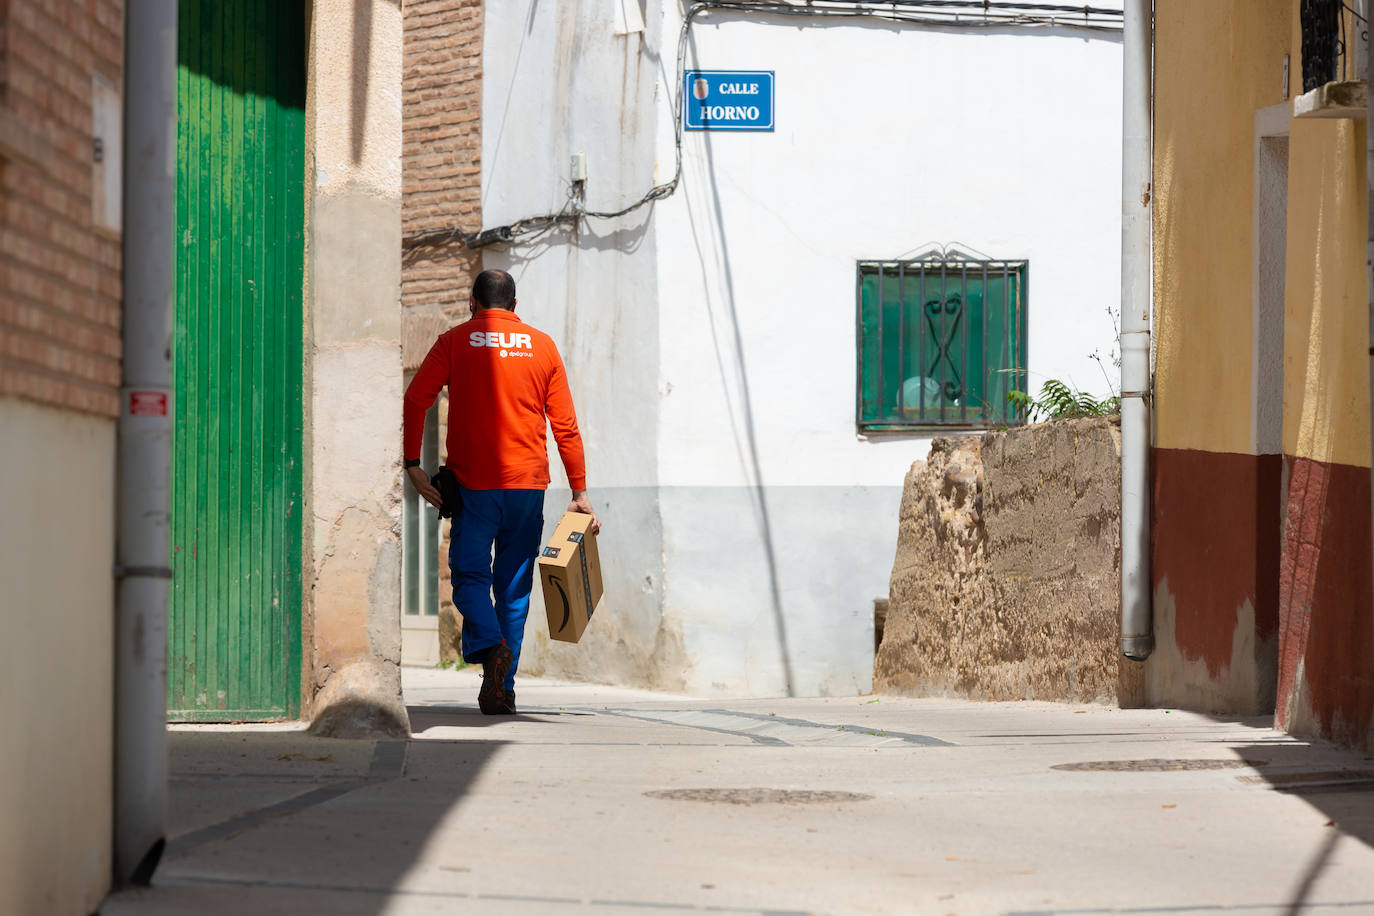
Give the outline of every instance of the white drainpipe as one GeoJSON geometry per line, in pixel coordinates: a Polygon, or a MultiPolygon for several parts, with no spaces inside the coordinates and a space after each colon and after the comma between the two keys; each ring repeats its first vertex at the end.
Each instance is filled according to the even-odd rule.
{"type": "Polygon", "coordinates": [[[1124,0],[1123,87],[1121,373],[1122,486],[1121,499],[1121,649],[1126,658],[1145,660],[1153,650],[1150,539],[1150,505],[1151,385],[1150,370],[1152,145],[1152,62],[1153,40],[1152,0],[1124,0]]]}
{"type": "Polygon", "coordinates": [[[123,386],[118,431],[116,589],[114,817],[114,880],[119,885],[148,883],[164,849],[167,774],[166,706],[167,620],[171,572],[169,568],[169,485],[172,427],[171,362],[176,159],[177,4],[163,0],[130,0],[126,7],[123,242],[123,386]]]}

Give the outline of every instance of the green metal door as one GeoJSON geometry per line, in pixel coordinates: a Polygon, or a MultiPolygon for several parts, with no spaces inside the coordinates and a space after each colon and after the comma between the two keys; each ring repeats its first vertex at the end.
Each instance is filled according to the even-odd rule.
{"type": "Polygon", "coordinates": [[[172,475],[172,563],[174,574],[169,632],[168,707],[172,721],[256,720],[298,716],[301,676],[302,433],[305,41],[303,3],[273,0],[180,0],[177,159],[177,259],[174,345],[175,421],[172,475]]]}

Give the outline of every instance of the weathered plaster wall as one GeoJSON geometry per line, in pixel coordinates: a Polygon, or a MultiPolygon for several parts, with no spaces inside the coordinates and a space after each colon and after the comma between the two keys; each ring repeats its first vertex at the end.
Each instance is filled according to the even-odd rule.
{"type": "Polygon", "coordinates": [[[1154,452],[1152,521],[1155,651],[1146,665],[1149,700],[1156,705],[1176,705],[1222,713],[1257,715],[1273,710],[1279,612],[1279,569],[1283,523],[1279,494],[1285,490],[1282,457],[1275,455],[1257,456],[1179,449],[1159,449],[1154,452]]]}
{"type": "Polygon", "coordinates": [[[1370,465],[1368,315],[1365,273],[1365,240],[1367,233],[1365,183],[1365,126],[1362,121],[1293,121],[1290,146],[1284,378],[1285,382],[1284,453],[1351,467],[1370,465]]]}
{"type": "Polygon", "coordinates": [[[1288,518],[1280,576],[1280,633],[1276,719],[1280,727],[1297,734],[1326,736],[1374,752],[1374,608],[1371,603],[1370,469],[1297,458],[1290,462],[1288,518]]]}
{"type": "Polygon", "coordinates": [[[926,462],[915,462],[906,478],[884,638],[875,663],[875,690],[919,694],[953,694],[991,700],[1035,699],[1140,703],[1141,667],[1122,658],[1118,649],[1120,550],[1120,430],[1115,418],[1058,422],[964,438],[936,439],[926,462]]]}
{"type": "Polygon", "coordinates": [[[308,489],[313,526],[307,546],[311,644],[305,654],[315,730],[343,736],[373,732],[408,733],[408,722],[400,694],[400,608],[399,451],[401,384],[400,242],[402,25],[400,4],[386,0],[316,0],[311,18],[308,140],[312,173],[308,247],[309,370],[308,489]]]}
{"type": "MultiPolygon", "coordinates": [[[[594,625],[578,645],[549,642],[541,594],[536,586],[521,664],[522,672],[679,688],[682,667],[679,635],[662,611],[663,552],[657,470],[659,325],[653,209],[645,208],[618,220],[587,221],[577,231],[558,229],[533,244],[484,249],[483,266],[508,269],[517,280],[518,315],[553,336],[565,360],[586,448],[590,496],[605,525],[599,544],[607,590],[594,625]]],[[[587,157],[586,207],[599,210],[619,209],[655,182],[654,139],[661,48],[655,30],[616,34],[613,4],[570,0],[556,4],[519,2],[486,5],[483,44],[482,214],[487,226],[564,208],[570,195],[569,157],[580,151],[587,157]]],[[[550,436],[553,486],[545,504],[546,536],[568,506],[567,484],[550,436]]]]}
{"type": "MultiPolygon", "coordinates": [[[[862,259],[900,256],[936,241],[1029,261],[1029,367],[1033,384],[1055,376],[1096,391],[1107,385],[1088,353],[1109,348],[1114,331],[1104,308],[1119,288],[1120,40],[1052,30],[982,32],[796,20],[711,12],[693,24],[687,67],[774,70],[778,129],[769,133],[685,133],[682,186],[656,209],[662,324],[660,475],[664,490],[688,494],[671,517],[665,499],[666,611],[681,620],[696,692],[862,693],[871,686],[873,600],[886,592],[900,475],[930,447],[931,434],[863,437],[855,434],[855,264],[862,259]],[[940,86],[944,101],[929,118],[900,116],[877,86],[940,86]],[[1070,84],[1084,94],[1071,111],[1060,103],[1059,87],[1070,84]]],[[[673,161],[671,104],[660,110],[659,175],[669,178],[673,161]]],[[[682,7],[667,3],[661,42],[676,42],[682,7]]]]}
{"type": "Polygon", "coordinates": [[[1255,111],[1283,101],[1280,79],[1284,54],[1293,54],[1293,72],[1299,75],[1296,46],[1292,45],[1288,17],[1292,0],[1156,0],[1156,106],[1154,176],[1155,375],[1156,445],[1161,448],[1201,449],[1242,454],[1250,451],[1252,267],[1253,153],[1255,111]]]}
{"type": "Polygon", "coordinates": [[[1288,125],[1282,362],[1250,374],[1254,278],[1273,264],[1255,266],[1254,151],[1257,110],[1282,102],[1275,74],[1290,53],[1293,93],[1301,92],[1301,33],[1297,0],[1251,0],[1203,4],[1158,0],[1155,198],[1158,447],[1154,456],[1154,556],[1156,653],[1148,664],[1150,700],[1225,712],[1254,713],[1275,709],[1281,727],[1374,747],[1374,611],[1370,597],[1368,322],[1364,265],[1367,230],[1363,123],[1292,120],[1288,125]],[[1273,432],[1255,430],[1267,374],[1282,371],[1282,454],[1255,454],[1273,432]]]}
{"type": "Polygon", "coordinates": [[[0,396],[0,505],[4,505],[5,523],[0,526],[0,582],[4,583],[5,638],[0,649],[0,718],[6,733],[6,751],[0,755],[0,914],[94,913],[109,885],[112,819],[114,583],[115,424],[114,420],[0,396]],[[55,485],[54,461],[60,458],[61,476],[55,485]]]}
{"type": "MultiPolygon", "coordinates": [[[[1112,327],[1103,307],[1118,286],[1119,244],[1102,228],[1118,221],[1120,44],[1112,37],[1044,30],[990,34],[811,23],[711,14],[694,27],[688,66],[765,68],[777,71],[779,127],[775,133],[684,137],[682,182],[673,195],[616,222],[586,221],[579,233],[553,232],[534,243],[485,250],[484,266],[509,266],[520,284],[520,312],[563,346],[587,440],[592,501],[603,507],[607,601],[582,645],[547,645],[538,601],[532,615],[523,670],[657,684],[703,694],[854,694],[871,686],[873,600],[885,591],[900,473],[929,447],[929,435],[862,440],[854,434],[854,260],[901,255],[935,239],[1032,261],[1030,363],[1035,376],[1059,375],[1089,388],[1106,386],[1087,353],[1111,345],[1112,327]],[[889,102],[854,89],[878,73],[893,84],[958,86],[935,126],[892,130],[889,102]],[[1080,94],[1082,117],[1067,116],[1055,93],[1070,82],[1080,94]],[[856,137],[866,150],[864,167],[854,167],[856,137]]],[[[674,176],[675,60],[683,4],[648,2],[643,31],[618,31],[615,4],[526,2],[487,5],[483,65],[483,215],[486,226],[563,208],[569,195],[568,155],[587,153],[587,208],[615,210],[674,176]]],[[[566,494],[550,492],[545,521],[555,523],[566,494]]]]}
{"type": "Polygon", "coordinates": [[[1367,223],[1365,124],[1357,121],[1293,122],[1291,138],[1287,273],[1285,294],[1284,447],[1288,482],[1282,559],[1279,569],[1279,634],[1276,717],[1279,726],[1297,734],[1320,735],[1374,751],[1374,598],[1371,594],[1370,436],[1367,284],[1365,270],[1367,223]]]}
{"type": "Polygon", "coordinates": [[[725,487],[666,486],[661,488],[666,558],[664,615],[682,628],[690,665],[683,671],[687,689],[694,694],[744,696],[809,695],[851,696],[871,691],[874,599],[883,594],[892,546],[892,526],[902,493],[896,486],[832,486],[817,484],[725,487]]]}
{"type": "MultiPolygon", "coordinates": [[[[1231,0],[1206,4],[1161,0],[1157,7],[1156,145],[1154,175],[1156,372],[1152,515],[1155,651],[1147,666],[1150,701],[1229,713],[1254,714],[1272,709],[1278,613],[1278,563],[1283,504],[1280,458],[1255,454],[1260,439],[1254,434],[1259,379],[1252,377],[1251,351],[1254,327],[1255,112],[1284,100],[1279,79],[1284,55],[1294,53],[1289,18],[1292,0],[1231,0]]],[[[1301,86],[1295,59],[1293,85],[1301,86]]]]}

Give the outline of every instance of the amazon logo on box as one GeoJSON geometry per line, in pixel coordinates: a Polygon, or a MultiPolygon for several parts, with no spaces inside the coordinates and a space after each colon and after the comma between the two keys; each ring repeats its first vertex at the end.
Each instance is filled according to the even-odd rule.
{"type": "Polygon", "coordinates": [[[604,592],[595,535],[589,531],[593,516],[568,511],[562,518],[538,560],[541,582],[551,638],[563,641],[579,642],[604,592]]]}

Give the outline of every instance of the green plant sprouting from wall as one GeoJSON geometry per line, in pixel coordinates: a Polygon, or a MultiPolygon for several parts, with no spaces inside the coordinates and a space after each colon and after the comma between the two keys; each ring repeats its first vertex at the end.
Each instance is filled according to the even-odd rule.
{"type": "Polygon", "coordinates": [[[1104,399],[1099,399],[1089,393],[1077,390],[1057,379],[1050,379],[1044,383],[1038,397],[1032,397],[1026,392],[1015,390],[1009,392],[1007,396],[1013,408],[1024,413],[1028,421],[1033,423],[1049,420],[1108,416],[1120,412],[1120,397],[1115,395],[1104,399]]]}
{"type": "Polygon", "coordinates": [[[1119,414],[1121,399],[1114,378],[1106,369],[1107,361],[1119,373],[1121,362],[1119,346],[1120,326],[1120,313],[1118,308],[1108,305],[1105,310],[1114,330],[1113,342],[1108,352],[1104,355],[1099,347],[1089,354],[1089,358],[1095,361],[1114,394],[1104,399],[1099,399],[1058,379],[1051,379],[1045,382],[1038,397],[1032,397],[1026,391],[1014,390],[1008,392],[1007,399],[1013,410],[1023,414],[1028,422],[1034,423],[1046,420],[1099,417],[1119,414]]]}

